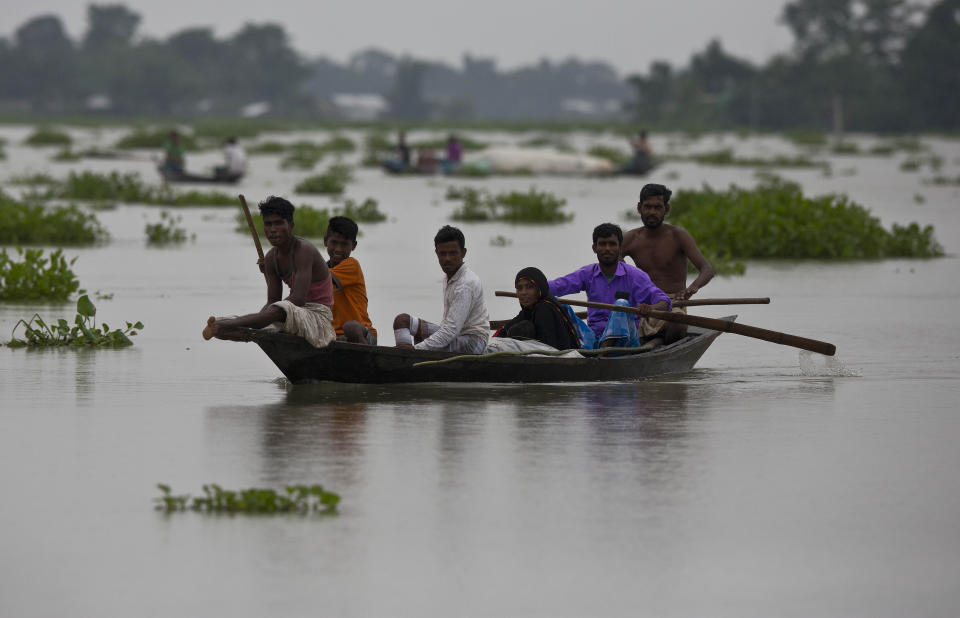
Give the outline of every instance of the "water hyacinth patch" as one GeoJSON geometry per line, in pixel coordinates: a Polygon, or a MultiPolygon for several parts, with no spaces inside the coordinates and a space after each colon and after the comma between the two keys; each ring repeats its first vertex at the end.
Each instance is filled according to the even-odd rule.
{"type": "Polygon", "coordinates": [[[24,144],[31,146],[69,146],[73,143],[70,135],[62,131],[49,127],[37,127],[32,134],[25,139],[24,144]]]}
{"type": "Polygon", "coordinates": [[[147,243],[155,246],[162,245],[179,244],[187,241],[187,234],[185,229],[178,226],[182,219],[180,216],[173,217],[166,211],[161,211],[161,221],[153,223],[148,223],[145,228],[145,233],[147,237],[147,243]]]}
{"type": "Polygon", "coordinates": [[[305,194],[341,194],[345,189],[347,184],[353,180],[352,171],[347,165],[335,164],[329,167],[325,173],[307,178],[294,187],[295,192],[305,194]]]}
{"type": "Polygon", "coordinates": [[[310,514],[335,515],[340,499],[339,495],[326,490],[320,485],[287,485],[282,493],[272,489],[251,488],[237,491],[226,490],[216,484],[203,485],[203,496],[193,497],[187,494],[174,495],[169,485],[160,483],[156,485],[163,495],[156,499],[156,509],[167,514],[189,510],[209,514],[291,514],[306,515],[310,514]]]}
{"type": "Polygon", "coordinates": [[[893,257],[935,257],[943,255],[943,249],[935,240],[933,226],[921,227],[915,223],[904,226],[894,224],[890,231],[885,230],[878,219],[866,209],[843,196],[829,195],[811,198],[804,196],[798,184],[776,178],[765,181],[753,190],[732,186],[727,191],[716,191],[709,187],[696,191],[680,190],[673,197],[668,221],[686,229],[695,237],[707,258],[758,259],[775,258],[810,259],[875,259],[893,257]]]}
{"type": "Polygon", "coordinates": [[[587,154],[598,158],[606,159],[616,166],[622,166],[629,162],[631,157],[628,153],[618,148],[601,145],[597,145],[590,148],[587,154]]]}
{"type": "Polygon", "coordinates": [[[95,318],[96,307],[86,294],[78,299],[76,308],[77,312],[72,325],[65,319],[59,319],[56,323],[48,324],[36,313],[29,321],[19,320],[14,327],[8,346],[16,348],[21,347],[98,347],[115,348],[131,346],[133,342],[130,337],[137,335],[139,330],[144,327],[141,322],[131,323],[126,321],[126,328],[111,330],[107,322],[97,327],[95,318]],[[20,326],[24,327],[24,339],[18,339],[15,334],[20,326]]]}
{"type": "Polygon", "coordinates": [[[534,186],[528,192],[519,192],[515,191],[491,196],[488,192],[467,187],[460,189],[450,187],[447,193],[447,198],[458,194],[463,201],[463,205],[454,211],[452,218],[458,221],[502,221],[514,223],[562,223],[573,219],[574,215],[563,211],[566,201],[547,192],[538,192],[534,186]]]}
{"type": "Polygon", "coordinates": [[[28,301],[32,300],[65,301],[80,287],[75,273],[71,269],[77,258],[75,257],[68,261],[64,256],[62,250],[58,249],[46,256],[43,249],[28,249],[16,248],[21,260],[14,260],[5,249],[0,250],[0,301],[28,301]]]}
{"type": "Polygon", "coordinates": [[[107,174],[85,171],[79,173],[71,172],[65,180],[53,183],[42,197],[49,199],[67,199],[90,200],[99,202],[110,201],[171,206],[228,206],[237,205],[236,197],[219,191],[190,191],[179,193],[168,185],[150,185],[142,181],[139,174],[135,172],[121,174],[117,172],[107,174]]]}
{"type": "Polygon", "coordinates": [[[358,205],[353,199],[347,199],[342,208],[334,208],[334,214],[347,217],[357,222],[368,223],[375,223],[387,220],[387,215],[380,211],[377,200],[372,198],[368,198],[358,205]]]}
{"type": "Polygon", "coordinates": [[[93,244],[107,240],[110,236],[94,214],[85,212],[76,206],[55,207],[19,202],[0,190],[0,243],[11,245],[36,244],[81,245],[93,244]]]}
{"type": "MultiPolygon", "coordinates": [[[[169,140],[170,129],[164,129],[148,130],[138,129],[117,141],[114,146],[119,149],[153,149],[155,150],[163,148],[169,140]]],[[[194,135],[179,133],[179,146],[185,150],[198,150],[198,145],[194,135]]]]}

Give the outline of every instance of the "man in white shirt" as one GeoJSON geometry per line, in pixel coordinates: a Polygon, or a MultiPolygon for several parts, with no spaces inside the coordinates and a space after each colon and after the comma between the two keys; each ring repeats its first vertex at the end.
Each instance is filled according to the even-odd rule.
{"type": "Polygon", "coordinates": [[[225,162],[223,166],[217,166],[215,170],[217,176],[225,178],[241,178],[246,172],[246,168],[247,164],[245,151],[237,142],[236,137],[229,137],[224,141],[222,150],[225,162]]]}
{"type": "Polygon", "coordinates": [[[483,352],[489,337],[489,318],[483,297],[482,283],[479,277],[463,263],[466,252],[464,234],[458,229],[447,225],[440,229],[435,237],[435,251],[441,268],[446,275],[443,285],[444,301],[443,319],[439,325],[408,314],[397,315],[393,325],[397,346],[425,350],[442,350],[460,353],[479,354],[483,352]]]}

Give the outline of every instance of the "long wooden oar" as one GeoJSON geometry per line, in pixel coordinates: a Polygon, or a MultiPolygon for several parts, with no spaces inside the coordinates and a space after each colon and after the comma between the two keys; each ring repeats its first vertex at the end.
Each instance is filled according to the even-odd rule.
{"type": "Polygon", "coordinates": [[[264,255],[259,236],[249,209],[244,195],[241,193],[238,197],[249,229],[253,237],[254,242],[258,255],[261,272],[263,272],[264,266],[264,255]]]}
{"type": "MultiPolygon", "coordinates": [[[[807,350],[830,356],[836,354],[836,346],[830,343],[724,320],[704,317],[687,315],[650,309],[564,299],[556,299],[561,303],[570,305],[624,312],[659,319],[664,321],[681,323],[717,331],[734,333],[775,343],[807,350]]],[[[496,291],[495,296],[516,297],[516,292],[496,291]]]]}
{"type": "MultiPolygon", "coordinates": [[[[727,305],[754,304],[769,304],[771,300],[767,297],[757,298],[722,298],[673,301],[673,307],[702,306],[727,305]]],[[[510,320],[492,320],[490,323],[490,330],[498,330],[507,324],[510,320]]],[[[574,313],[577,317],[584,319],[588,316],[587,312],[582,311],[574,313]]]]}

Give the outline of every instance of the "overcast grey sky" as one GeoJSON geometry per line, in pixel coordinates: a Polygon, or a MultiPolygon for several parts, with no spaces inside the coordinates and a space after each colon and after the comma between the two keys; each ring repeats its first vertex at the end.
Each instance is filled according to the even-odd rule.
{"type": "MultiPolygon", "coordinates": [[[[341,61],[357,50],[372,46],[394,53],[444,61],[459,66],[464,51],[478,57],[495,57],[502,69],[547,59],[560,60],[573,56],[586,60],[606,60],[624,74],[646,70],[653,59],[665,59],[676,65],[686,63],[693,52],[701,50],[711,38],[719,38],[727,51],[759,63],[791,46],[791,35],[778,19],[786,0],[551,0],[489,0],[466,2],[455,0],[340,0],[311,2],[307,0],[127,0],[122,3],[142,15],[140,34],[161,38],[189,26],[211,26],[218,36],[230,35],[247,22],[276,22],[284,25],[296,49],[310,57],[322,55],[341,61]]],[[[80,0],[0,0],[4,17],[0,35],[9,36],[27,19],[45,13],[59,14],[71,36],[78,38],[85,29],[87,3],[80,0]]]]}

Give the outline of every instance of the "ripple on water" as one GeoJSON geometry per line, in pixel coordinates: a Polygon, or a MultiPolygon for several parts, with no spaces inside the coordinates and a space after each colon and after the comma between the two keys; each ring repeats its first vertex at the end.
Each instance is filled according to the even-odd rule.
{"type": "Polygon", "coordinates": [[[824,376],[831,377],[862,377],[862,369],[851,367],[845,364],[842,360],[835,356],[827,356],[804,350],[799,351],[799,361],[802,375],[812,377],[824,376]]]}

